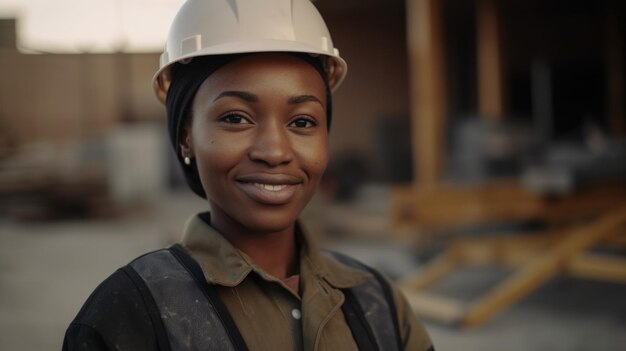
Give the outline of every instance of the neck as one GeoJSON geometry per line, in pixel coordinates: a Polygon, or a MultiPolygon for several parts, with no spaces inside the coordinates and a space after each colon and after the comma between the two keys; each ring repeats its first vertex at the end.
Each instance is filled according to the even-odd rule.
{"type": "Polygon", "coordinates": [[[235,247],[250,257],[254,263],[273,276],[281,280],[298,273],[298,258],[296,241],[295,236],[295,223],[287,228],[277,231],[266,232],[250,230],[232,219],[219,216],[212,216],[211,221],[211,226],[215,228],[226,239],[235,247]]]}

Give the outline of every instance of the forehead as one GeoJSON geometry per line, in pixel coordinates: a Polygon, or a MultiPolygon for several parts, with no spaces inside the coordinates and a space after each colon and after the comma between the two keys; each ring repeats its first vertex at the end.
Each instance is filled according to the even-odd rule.
{"type": "Polygon", "coordinates": [[[319,95],[320,99],[325,96],[326,88],[325,83],[320,73],[313,65],[303,59],[291,54],[283,53],[259,53],[244,56],[227,63],[212,74],[203,82],[198,91],[197,95],[218,94],[223,91],[234,89],[261,93],[265,91],[277,93],[282,92],[291,95],[305,94],[319,95]]]}

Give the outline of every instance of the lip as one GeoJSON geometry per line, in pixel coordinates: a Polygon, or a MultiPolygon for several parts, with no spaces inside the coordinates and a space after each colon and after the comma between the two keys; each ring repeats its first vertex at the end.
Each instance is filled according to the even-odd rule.
{"type": "Polygon", "coordinates": [[[294,196],[298,186],[302,183],[302,179],[291,175],[283,174],[257,173],[252,173],[236,177],[236,184],[247,196],[260,203],[268,205],[282,205],[288,203],[294,196]]]}

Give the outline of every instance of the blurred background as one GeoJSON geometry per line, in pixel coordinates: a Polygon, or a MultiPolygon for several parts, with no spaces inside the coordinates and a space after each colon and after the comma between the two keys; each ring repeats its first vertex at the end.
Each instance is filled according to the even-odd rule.
{"type": "MultiPolygon", "coordinates": [[[[625,3],[619,0],[314,0],[326,20],[334,40],[349,65],[349,76],[335,95],[330,164],[319,191],[303,215],[303,221],[327,247],[346,252],[386,272],[402,285],[417,314],[424,320],[438,350],[626,350],[626,230],[625,3]]],[[[151,83],[171,20],[183,0],[0,0],[0,350],[60,350],[64,331],[97,283],[138,255],[176,242],[188,217],[208,207],[185,187],[167,139],[164,109],[153,95],[151,83]]]]}

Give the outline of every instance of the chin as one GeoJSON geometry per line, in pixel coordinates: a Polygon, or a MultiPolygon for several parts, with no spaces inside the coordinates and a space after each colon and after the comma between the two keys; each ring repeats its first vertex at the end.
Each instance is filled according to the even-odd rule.
{"type": "Polygon", "coordinates": [[[285,213],[282,211],[258,211],[253,215],[242,218],[241,223],[253,232],[266,233],[270,233],[281,232],[286,230],[292,228],[298,217],[298,213],[295,214],[291,213],[285,213]]]}

